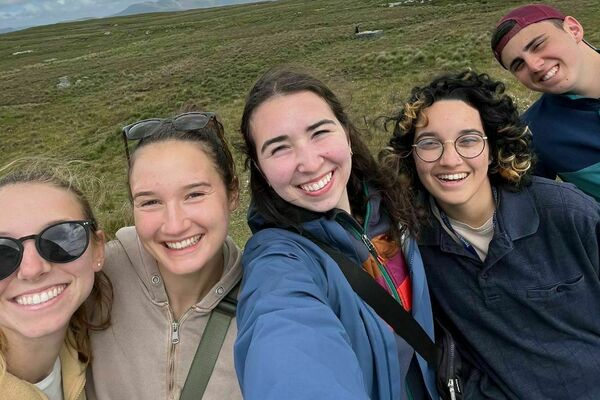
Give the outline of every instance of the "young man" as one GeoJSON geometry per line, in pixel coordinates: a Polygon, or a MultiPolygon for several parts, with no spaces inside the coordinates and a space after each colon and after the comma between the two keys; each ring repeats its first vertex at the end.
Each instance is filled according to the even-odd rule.
{"type": "Polygon", "coordinates": [[[544,94],[522,115],[534,135],[534,145],[538,158],[536,174],[553,179],[557,176],[576,185],[600,202],[600,51],[585,41],[583,27],[574,17],[565,15],[555,8],[541,4],[531,4],[514,9],[500,20],[492,36],[491,46],[496,59],[526,87],[544,94]]]}

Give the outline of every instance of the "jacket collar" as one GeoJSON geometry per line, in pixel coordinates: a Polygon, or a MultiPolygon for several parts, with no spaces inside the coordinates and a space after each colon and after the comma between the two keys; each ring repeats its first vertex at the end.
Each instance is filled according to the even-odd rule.
{"type": "MultiPolygon", "coordinates": [[[[146,289],[149,296],[153,303],[164,307],[168,302],[168,298],[156,260],[145,250],[137,235],[134,226],[120,228],[116,235],[130,261],[133,268],[146,289]]],[[[218,304],[241,279],[242,274],[241,259],[241,253],[239,249],[230,237],[227,237],[223,246],[224,262],[224,268],[223,275],[210,292],[194,306],[197,312],[209,312],[218,304]]]]}
{"type": "Polygon", "coordinates": [[[369,251],[361,242],[360,236],[364,233],[370,238],[388,232],[390,228],[390,219],[381,209],[381,195],[366,183],[363,188],[367,199],[365,221],[361,226],[349,213],[339,209],[333,209],[323,213],[315,212],[287,204],[285,212],[296,225],[292,228],[275,223],[269,223],[258,211],[255,205],[251,202],[248,212],[248,223],[253,233],[269,228],[278,228],[292,231],[301,235],[304,233],[324,241],[339,249],[352,259],[360,263],[369,257],[369,251]]]}
{"type": "MultiPolygon", "coordinates": [[[[498,203],[496,212],[497,222],[493,239],[494,247],[490,246],[490,250],[486,259],[485,264],[492,265],[501,258],[513,248],[512,242],[536,233],[539,226],[539,216],[535,206],[534,198],[528,187],[516,192],[510,191],[502,186],[498,186],[498,203]]],[[[438,246],[442,251],[472,258],[478,260],[476,256],[468,252],[461,244],[454,241],[442,228],[439,223],[434,217],[430,217],[430,221],[422,230],[418,243],[423,246],[438,246]]]]}
{"type": "MultiPolygon", "coordinates": [[[[262,229],[271,228],[281,228],[299,232],[313,225],[319,221],[344,220],[352,217],[342,210],[335,208],[326,212],[315,212],[287,203],[285,205],[285,214],[297,225],[289,227],[282,225],[276,222],[269,222],[258,210],[254,201],[251,201],[247,214],[248,224],[254,234],[262,229]]],[[[375,236],[388,231],[390,221],[386,214],[381,212],[381,195],[366,183],[364,186],[365,196],[367,199],[365,221],[362,226],[359,225],[360,229],[366,231],[369,236],[375,236]]]]}

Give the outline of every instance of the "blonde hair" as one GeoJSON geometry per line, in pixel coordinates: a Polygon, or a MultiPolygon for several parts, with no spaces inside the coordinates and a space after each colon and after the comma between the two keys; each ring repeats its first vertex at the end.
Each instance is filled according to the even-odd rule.
{"type": "MultiPolygon", "coordinates": [[[[85,188],[89,190],[98,189],[99,181],[83,171],[90,165],[81,161],[67,161],[38,157],[24,157],[13,161],[0,168],[0,191],[4,186],[29,183],[35,183],[46,184],[66,191],[72,194],[81,208],[84,219],[93,221],[92,238],[94,245],[103,245],[102,240],[95,234],[97,224],[91,207],[84,193],[80,188],[85,188]]],[[[112,306],[113,292],[112,285],[106,274],[101,271],[95,273],[94,283],[89,298],[77,309],[68,326],[74,335],[68,337],[69,342],[78,352],[80,361],[86,363],[90,361],[92,356],[89,340],[88,331],[106,329],[110,324],[110,314],[112,306]]],[[[7,367],[3,356],[6,352],[8,344],[6,338],[0,328],[0,372],[7,367]]]]}

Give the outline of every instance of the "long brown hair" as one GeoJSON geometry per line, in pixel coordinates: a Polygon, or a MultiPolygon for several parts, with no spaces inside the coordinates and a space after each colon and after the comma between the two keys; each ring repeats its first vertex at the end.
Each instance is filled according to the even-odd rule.
{"type": "Polygon", "coordinates": [[[394,182],[390,177],[391,173],[378,165],[361,136],[360,132],[352,122],[339,99],[323,82],[309,74],[288,66],[280,66],[270,70],[260,77],[247,96],[240,127],[244,142],[241,148],[246,157],[245,167],[250,170],[250,187],[254,205],[267,223],[279,226],[299,227],[297,222],[290,217],[297,207],[285,201],[271,188],[258,166],[257,149],[252,137],[251,122],[254,113],[259,106],[274,96],[290,94],[307,91],[315,94],[325,101],[345,130],[351,143],[352,157],[352,169],[347,186],[348,193],[354,194],[350,198],[351,208],[356,217],[364,217],[366,204],[364,185],[367,184],[374,188],[382,197],[383,207],[392,220],[391,233],[397,240],[401,230],[407,229],[412,230],[416,222],[416,218],[410,205],[410,200],[400,191],[391,190],[394,182]]]}

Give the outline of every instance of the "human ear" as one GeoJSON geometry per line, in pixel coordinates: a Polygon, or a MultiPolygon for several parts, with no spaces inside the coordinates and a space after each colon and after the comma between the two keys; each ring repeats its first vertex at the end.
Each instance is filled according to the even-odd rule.
{"type": "Polygon", "coordinates": [[[98,272],[102,269],[104,262],[104,255],[106,238],[105,237],[105,233],[101,230],[97,230],[92,237],[93,253],[93,258],[94,262],[93,263],[92,268],[94,272],[98,272]]]}
{"type": "Polygon", "coordinates": [[[583,38],[584,32],[583,26],[579,22],[578,20],[571,16],[566,16],[563,22],[563,30],[569,34],[575,39],[577,43],[581,42],[583,38]]]}
{"type": "Polygon", "coordinates": [[[236,189],[232,191],[229,195],[229,211],[232,212],[236,210],[239,205],[239,190],[237,187],[236,189]]]}

